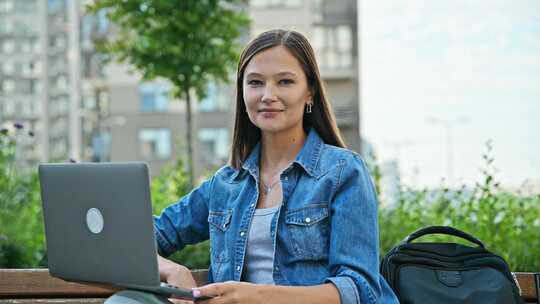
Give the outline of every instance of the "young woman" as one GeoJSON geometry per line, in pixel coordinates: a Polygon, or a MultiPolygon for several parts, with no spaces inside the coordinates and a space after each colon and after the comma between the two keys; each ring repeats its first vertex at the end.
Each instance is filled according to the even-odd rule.
{"type": "MultiPolygon", "coordinates": [[[[161,256],[167,256],[189,244],[193,244],[209,239],[211,246],[210,284],[193,290],[196,295],[217,295],[204,303],[397,303],[395,296],[379,273],[377,203],[373,185],[364,163],[356,153],[346,149],[335,122],[331,108],[326,98],[313,50],[305,37],[294,31],[273,30],[261,34],[249,44],[241,55],[237,75],[236,117],[230,163],[177,203],[166,208],[155,221],[158,250],[161,256]]],[[[196,287],[188,269],[159,257],[162,280],[179,286],[196,287]]]]}

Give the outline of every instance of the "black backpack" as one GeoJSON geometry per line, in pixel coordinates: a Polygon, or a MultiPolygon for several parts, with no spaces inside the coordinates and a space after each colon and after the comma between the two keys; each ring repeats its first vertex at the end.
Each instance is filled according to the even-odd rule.
{"type": "Polygon", "coordinates": [[[418,230],[409,235],[399,244],[389,251],[381,262],[380,271],[396,294],[401,304],[451,304],[480,304],[484,303],[495,304],[520,304],[524,303],[520,295],[520,291],[508,266],[503,258],[488,251],[478,239],[464,232],[451,227],[441,226],[430,226],[418,230]],[[421,242],[411,243],[416,239],[427,234],[445,234],[460,237],[478,245],[474,247],[453,243],[421,242]]]}

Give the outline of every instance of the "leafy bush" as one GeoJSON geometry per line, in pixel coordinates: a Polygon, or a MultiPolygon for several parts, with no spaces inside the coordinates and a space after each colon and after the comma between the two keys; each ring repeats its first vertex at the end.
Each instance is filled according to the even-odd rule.
{"type": "MultiPolygon", "coordinates": [[[[509,193],[503,190],[494,178],[493,158],[489,156],[491,151],[491,147],[488,143],[488,151],[483,157],[486,167],[482,170],[484,178],[482,183],[476,185],[474,189],[463,187],[456,192],[449,189],[416,191],[410,189],[401,191],[397,206],[380,210],[381,254],[384,254],[410,233],[422,227],[432,225],[449,225],[474,235],[482,241],[488,249],[504,257],[513,271],[534,271],[540,269],[540,195],[528,196],[509,193]]],[[[421,240],[454,241],[462,243],[468,243],[455,238],[439,236],[427,236],[421,240]]]]}
{"type": "Polygon", "coordinates": [[[18,169],[16,162],[17,138],[24,136],[33,136],[32,132],[24,133],[22,125],[16,124],[14,129],[11,133],[6,129],[0,130],[0,268],[14,268],[37,267],[44,266],[44,237],[41,208],[39,193],[39,184],[36,170],[24,171],[18,169]]]}
{"type": "MultiPolygon", "coordinates": [[[[175,163],[162,169],[160,175],[153,180],[151,187],[153,207],[153,212],[157,215],[166,207],[172,203],[176,202],[190,191],[189,186],[189,178],[185,168],[183,160],[180,157],[175,163]]],[[[169,258],[192,269],[197,268],[207,268],[210,263],[209,246],[209,242],[208,241],[194,245],[189,245],[181,251],[174,254],[169,258]]]]}

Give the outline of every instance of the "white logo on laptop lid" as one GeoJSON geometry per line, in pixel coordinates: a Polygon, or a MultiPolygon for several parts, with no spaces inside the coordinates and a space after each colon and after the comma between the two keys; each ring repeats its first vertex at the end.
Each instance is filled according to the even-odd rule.
{"type": "Polygon", "coordinates": [[[99,234],[103,229],[104,224],[104,220],[101,212],[96,208],[92,208],[87,211],[86,218],[86,223],[88,228],[91,232],[95,234],[99,234]]]}

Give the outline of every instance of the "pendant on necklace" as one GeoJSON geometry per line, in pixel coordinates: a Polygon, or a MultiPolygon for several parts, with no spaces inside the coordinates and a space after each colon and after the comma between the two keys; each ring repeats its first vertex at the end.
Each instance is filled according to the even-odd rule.
{"type": "Polygon", "coordinates": [[[264,192],[265,196],[266,194],[267,196],[272,189],[271,187],[265,187],[264,192]]]}

